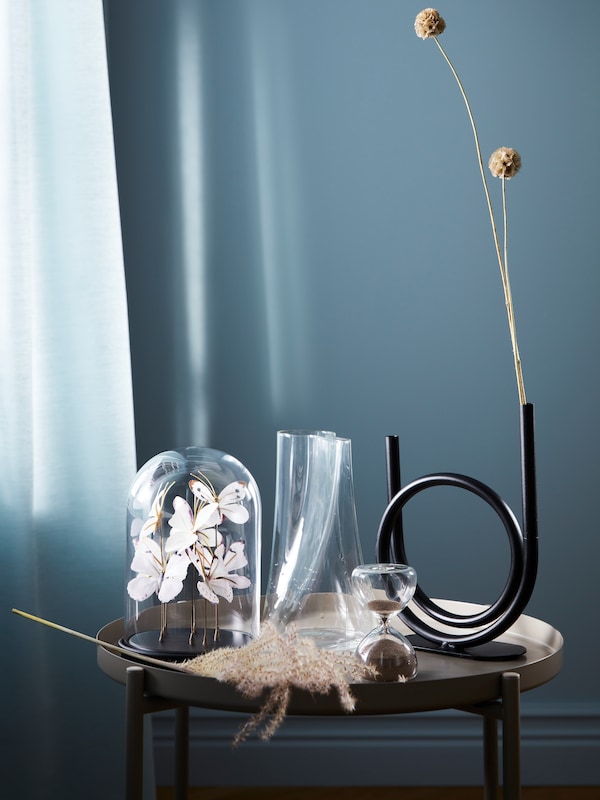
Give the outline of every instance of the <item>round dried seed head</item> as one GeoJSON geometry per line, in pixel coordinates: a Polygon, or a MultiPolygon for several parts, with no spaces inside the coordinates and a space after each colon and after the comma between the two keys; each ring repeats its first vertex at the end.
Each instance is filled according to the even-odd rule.
{"type": "Polygon", "coordinates": [[[493,176],[496,177],[509,179],[515,176],[521,167],[521,158],[518,152],[512,148],[500,147],[492,153],[488,163],[489,168],[493,176]]]}
{"type": "Polygon", "coordinates": [[[445,30],[446,24],[444,20],[436,9],[428,8],[420,12],[415,19],[415,31],[418,37],[424,39],[439,35],[445,30]]]}

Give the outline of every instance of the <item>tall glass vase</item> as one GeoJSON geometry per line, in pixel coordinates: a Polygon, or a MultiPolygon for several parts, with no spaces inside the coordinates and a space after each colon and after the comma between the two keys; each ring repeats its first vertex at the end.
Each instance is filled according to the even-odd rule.
{"type": "Polygon", "coordinates": [[[342,650],[355,648],[371,624],[367,613],[353,594],[351,579],[353,569],[362,562],[362,558],[355,507],[351,447],[351,441],[326,431],[279,431],[277,437],[277,466],[274,528],[271,563],[264,617],[282,632],[292,623],[300,636],[310,638],[321,648],[342,650]]]}

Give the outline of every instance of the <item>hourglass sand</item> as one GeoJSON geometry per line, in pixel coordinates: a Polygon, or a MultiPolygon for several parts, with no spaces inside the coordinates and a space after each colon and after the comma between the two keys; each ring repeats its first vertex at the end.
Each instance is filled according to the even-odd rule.
{"type": "Polygon", "coordinates": [[[417,660],[414,648],[407,639],[397,629],[390,626],[390,619],[402,611],[413,597],[416,588],[417,578],[415,570],[408,565],[390,564],[370,564],[357,566],[352,572],[352,582],[356,594],[377,617],[380,623],[363,638],[356,650],[357,655],[367,666],[376,668],[377,674],[375,680],[388,682],[410,680],[417,675],[417,660]]]}

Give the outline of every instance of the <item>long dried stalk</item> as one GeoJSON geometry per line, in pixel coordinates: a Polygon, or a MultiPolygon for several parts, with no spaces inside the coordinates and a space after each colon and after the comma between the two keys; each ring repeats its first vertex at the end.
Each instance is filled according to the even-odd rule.
{"type": "Polygon", "coordinates": [[[447,63],[456,81],[464,101],[474,136],[476,153],[490,219],[495,249],[499,265],[506,307],[519,397],[519,401],[523,405],[527,404],[517,338],[514,310],[508,270],[507,253],[507,225],[505,177],[502,178],[503,210],[504,226],[504,257],[503,257],[489,190],[487,183],[476,124],[465,89],[456,70],[440,42],[437,35],[433,35],[427,38],[433,38],[440,52],[447,63]]]}

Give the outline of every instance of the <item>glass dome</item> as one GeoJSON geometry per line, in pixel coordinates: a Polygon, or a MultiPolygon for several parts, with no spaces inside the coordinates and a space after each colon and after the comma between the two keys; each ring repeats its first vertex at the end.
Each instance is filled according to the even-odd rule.
{"type": "Polygon", "coordinates": [[[258,635],[260,622],[260,571],[261,505],[258,487],[250,472],[234,457],[218,450],[196,447],[160,453],[148,461],[137,473],[130,490],[127,509],[127,564],[123,645],[135,651],[164,658],[187,658],[221,646],[242,646],[258,635]]]}

